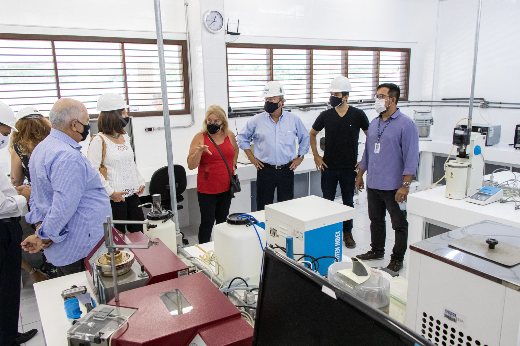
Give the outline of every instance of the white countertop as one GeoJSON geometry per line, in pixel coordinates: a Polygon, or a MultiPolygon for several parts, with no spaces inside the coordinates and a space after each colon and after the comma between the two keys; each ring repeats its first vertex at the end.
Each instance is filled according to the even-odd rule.
{"type": "MultiPolygon", "coordinates": [[[[72,325],[68,320],[64,308],[64,302],[61,296],[62,291],[69,288],[73,285],[80,286],[86,286],[89,294],[96,300],[95,296],[92,291],[86,277],[86,272],[81,272],[33,284],[43,330],[47,346],[67,346],[67,332],[72,325]]],[[[80,303],[80,307],[83,313],[82,316],[86,313],[85,307],[80,303]]]]}
{"type": "Polygon", "coordinates": [[[431,189],[411,194],[408,197],[407,209],[409,214],[412,214],[458,227],[462,227],[485,220],[490,220],[520,228],[520,210],[514,210],[514,203],[501,203],[497,202],[482,206],[477,204],[467,202],[464,200],[458,200],[450,199],[445,197],[445,187],[442,186],[431,189]]]}

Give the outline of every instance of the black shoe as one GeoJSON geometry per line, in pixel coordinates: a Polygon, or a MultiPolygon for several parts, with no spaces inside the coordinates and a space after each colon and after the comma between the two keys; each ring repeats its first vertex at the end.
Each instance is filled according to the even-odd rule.
{"type": "Polygon", "coordinates": [[[356,243],[354,239],[353,238],[352,233],[348,232],[344,232],[343,234],[344,242],[346,247],[351,249],[356,247],[356,243]]]}
{"type": "Polygon", "coordinates": [[[387,265],[387,269],[391,270],[397,273],[398,272],[403,269],[403,261],[394,259],[391,259],[391,260],[388,266],[387,265]]]}
{"type": "Polygon", "coordinates": [[[15,340],[15,344],[19,345],[25,343],[31,339],[37,334],[38,330],[37,329],[33,329],[29,331],[24,333],[18,333],[18,335],[16,339],[15,340]]]}
{"type": "Polygon", "coordinates": [[[384,258],[384,254],[380,254],[371,250],[367,252],[367,253],[355,256],[358,259],[363,261],[380,260],[384,258]]]}

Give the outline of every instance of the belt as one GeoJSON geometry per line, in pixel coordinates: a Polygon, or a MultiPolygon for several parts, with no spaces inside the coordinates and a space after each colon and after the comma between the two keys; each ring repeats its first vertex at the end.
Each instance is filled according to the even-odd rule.
{"type": "Polygon", "coordinates": [[[262,164],[266,167],[277,169],[277,170],[285,168],[290,167],[291,163],[290,161],[289,163],[282,165],[272,165],[270,164],[264,163],[262,164]]]}
{"type": "Polygon", "coordinates": [[[14,217],[4,218],[0,219],[0,223],[9,223],[13,222],[14,223],[18,223],[21,219],[21,217],[17,216],[19,217],[14,217]]]}

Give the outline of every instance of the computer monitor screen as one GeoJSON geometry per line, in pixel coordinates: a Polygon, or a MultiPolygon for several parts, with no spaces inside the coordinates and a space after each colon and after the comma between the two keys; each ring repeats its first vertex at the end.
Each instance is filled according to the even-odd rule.
{"type": "Polygon", "coordinates": [[[334,286],[324,278],[271,249],[267,248],[264,252],[263,267],[256,314],[253,345],[261,346],[292,345],[351,345],[398,346],[433,345],[428,341],[383,313],[367,305],[362,301],[334,286]]]}

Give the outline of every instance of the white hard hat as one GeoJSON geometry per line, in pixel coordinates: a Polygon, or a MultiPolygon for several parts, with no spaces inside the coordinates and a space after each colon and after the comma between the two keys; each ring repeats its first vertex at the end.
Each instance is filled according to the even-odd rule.
{"type": "Polygon", "coordinates": [[[119,94],[115,93],[105,93],[98,98],[97,105],[97,111],[110,111],[122,109],[125,109],[129,107],[124,100],[119,94]]]}
{"type": "Polygon", "coordinates": [[[269,81],[265,86],[263,90],[263,98],[265,98],[277,96],[284,96],[285,94],[284,89],[281,83],[276,81],[269,81]]]}
{"type": "Polygon", "coordinates": [[[16,115],[16,119],[18,120],[22,118],[26,117],[30,115],[38,115],[43,117],[43,116],[39,110],[34,107],[30,106],[29,107],[25,107],[19,111],[18,111],[16,115]]]}
{"type": "Polygon", "coordinates": [[[15,127],[16,119],[15,114],[11,108],[6,104],[5,103],[0,101],[0,123],[1,123],[10,127],[15,131],[18,132],[16,128],[15,127]]]}
{"type": "Polygon", "coordinates": [[[332,80],[328,89],[326,90],[329,92],[349,92],[353,89],[351,89],[351,84],[348,78],[344,76],[337,76],[332,80]]]}

